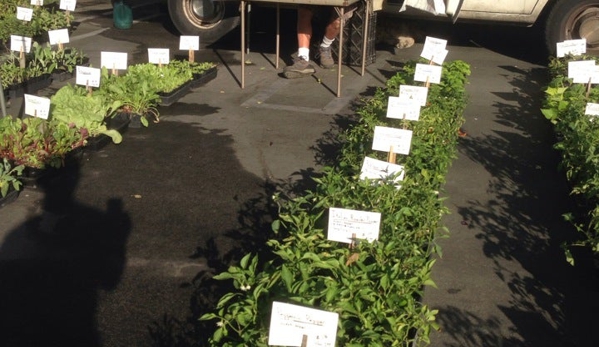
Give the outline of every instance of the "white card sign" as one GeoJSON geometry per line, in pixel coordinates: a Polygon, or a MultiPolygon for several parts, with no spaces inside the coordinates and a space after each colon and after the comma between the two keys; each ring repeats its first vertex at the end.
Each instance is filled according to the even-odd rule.
{"type": "Polygon", "coordinates": [[[363,164],[361,168],[360,179],[363,180],[367,179],[376,180],[385,179],[389,177],[394,177],[394,182],[398,182],[403,180],[405,175],[405,171],[402,165],[395,164],[369,157],[365,157],[363,164]]]}
{"type": "Polygon", "coordinates": [[[61,0],[60,3],[59,7],[61,10],[70,11],[75,11],[76,5],[76,0],[61,0]]]}
{"type": "Polygon", "coordinates": [[[594,68],[595,64],[595,60],[586,60],[582,61],[572,61],[568,62],[568,78],[577,79],[584,79],[586,76],[587,82],[590,73],[594,68]]]}
{"type": "Polygon", "coordinates": [[[274,301],[272,307],[268,343],[268,345],[283,346],[301,346],[304,334],[308,337],[307,342],[307,347],[335,347],[338,324],[339,317],[337,313],[274,301]]]}
{"type": "Polygon", "coordinates": [[[17,11],[16,16],[18,20],[28,21],[28,22],[32,20],[33,13],[33,9],[29,8],[19,7],[17,7],[17,11]]]}
{"type": "Polygon", "coordinates": [[[416,81],[439,84],[440,83],[442,71],[442,67],[437,65],[421,64],[420,63],[416,65],[416,67],[414,76],[414,80],[416,81]]]}
{"type": "Polygon", "coordinates": [[[363,211],[330,207],[329,212],[328,231],[327,238],[328,240],[351,244],[355,235],[355,239],[365,239],[371,242],[378,239],[380,227],[381,213],[375,212],[363,211]]]}
{"type": "Polygon", "coordinates": [[[29,53],[31,48],[32,39],[30,37],[26,37],[15,35],[11,35],[11,50],[14,51],[29,53]]]}
{"type": "Polygon", "coordinates": [[[417,121],[419,120],[420,111],[421,107],[418,100],[411,99],[403,99],[399,97],[389,96],[386,116],[387,118],[402,119],[417,121]]]}
{"type": "Polygon", "coordinates": [[[410,130],[392,128],[390,127],[376,126],[375,128],[372,149],[374,150],[388,152],[393,151],[394,153],[408,155],[410,151],[412,135],[412,131],[410,130]]]}
{"type": "Polygon", "coordinates": [[[400,85],[399,92],[399,98],[403,100],[416,100],[422,107],[426,106],[428,92],[428,88],[420,86],[400,85]]]}
{"type": "Polygon", "coordinates": [[[180,40],[179,49],[182,50],[199,50],[200,48],[200,40],[199,36],[182,35],[181,37],[180,35],[180,40]]]}
{"type": "Polygon", "coordinates": [[[107,67],[105,68],[110,69],[127,70],[127,53],[119,52],[101,52],[101,67],[107,67]]]}
{"type": "Polygon", "coordinates": [[[49,114],[50,106],[50,100],[51,99],[28,94],[24,94],[25,106],[24,114],[32,116],[37,117],[44,119],[47,119],[49,114]]]}
{"type": "Polygon", "coordinates": [[[573,78],[573,83],[577,83],[586,84],[590,83],[593,84],[599,84],[599,65],[595,65],[588,70],[583,73],[579,74],[576,74],[573,78]]]}
{"type": "Polygon", "coordinates": [[[586,39],[578,39],[574,40],[568,40],[561,42],[556,43],[556,56],[559,58],[564,57],[568,54],[575,55],[573,56],[580,55],[586,53],[587,44],[586,39]]]}
{"type": "Polygon", "coordinates": [[[68,29],[64,28],[65,29],[49,30],[48,32],[50,45],[62,44],[69,43],[70,41],[68,29]]]}
{"type": "Polygon", "coordinates": [[[99,87],[100,85],[101,73],[101,69],[97,68],[93,68],[84,66],[76,66],[76,85],[82,85],[88,87],[99,87]]]}
{"type": "Polygon", "coordinates": [[[421,57],[433,61],[437,60],[437,56],[441,56],[441,65],[447,54],[446,45],[447,47],[447,40],[441,39],[436,38],[427,36],[421,53],[421,57]]]}
{"type": "Polygon", "coordinates": [[[32,5],[42,6],[44,3],[44,1],[42,0],[31,0],[30,3],[32,5]]]}
{"type": "Polygon", "coordinates": [[[585,110],[585,115],[595,116],[599,116],[599,104],[597,103],[587,103],[585,110]]]}
{"type": "Polygon", "coordinates": [[[148,48],[148,57],[149,63],[156,64],[168,64],[170,61],[170,52],[168,48],[165,49],[161,48],[148,48]]]}

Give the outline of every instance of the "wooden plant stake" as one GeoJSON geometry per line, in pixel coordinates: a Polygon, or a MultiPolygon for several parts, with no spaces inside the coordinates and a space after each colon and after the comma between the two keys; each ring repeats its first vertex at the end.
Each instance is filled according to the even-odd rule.
{"type": "Polygon", "coordinates": [[[118,70],[116,69],[116,65],[117,64],[113,63],[112,74],[118,76],[118,70]]]}
{"type": "MultiPolygon", "coordinates": [[[[352,263],[356,262],[359,258],[359,253],[352,253],[348,258],[346,262],[346,266],[350,266],[352,263]]],[[[354,251],[353,250],[356,246],[357,242],[356,241],[356,235],[357,234],[353,233],[352,234],[351,242],[349,246],[350,251],[354,251]]]]}
{"type": "Polygon", "coordinates": [[[66,10],[65,13],[67,25],[70,26],[70,10],[66,10]]]}
{"type": "Polygon", "coordinates": [[[92,94],[92,89],[89,85],[89,80],[87,80],[86,83],[86,89],[88,93],[89,96],[93,95],[92,94]]]}
{"type": "Polygon", "coordinates": [[[158,65],[159,68],[162,69],[162,62],[161,58],[159,58],[158,65]]]}
{"type": "Polygon", "coordinates": [[[20,52],[19,56],[20,68],[25,69],[26,67],[26,62],[24,49],[23,45],[21,45],[20,52]]]}
{"type": "Polygon", "coordinates": [[[308,335],[305,335],[305,333],[302,337],[301,347],[307,347],[307,345],[308,335]]]}
{"type": "Polygon", "coordinates": [[[190,49],[189,52],[189,62],[193,63],[195,60],[195,54],[194,50],[190,49]]]}
{"type": "Polygon", "coordinates": [[[590,93],[592,86],[592,76],[591,78],[590,76],[589,81],[586,88],[586,98],[589,98],[590,93]]]}
{"type": "Polygon", "coordinates": [[[394,147],[392,146],[390,146],[390,148],[387,160],[390,163],[395,164],[396,162],[396,153],[394,151],[394,147]]]}
{"type": "Polygon", "coordinates": [[[58,45],[58,51],[61,52],[64,50],[64,46],[59,40],[58,45]]]}

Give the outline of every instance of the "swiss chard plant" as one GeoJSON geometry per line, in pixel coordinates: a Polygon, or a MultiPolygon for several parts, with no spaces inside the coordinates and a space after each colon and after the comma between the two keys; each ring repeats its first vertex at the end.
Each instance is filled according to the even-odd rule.
{"type": "Polygon", "coordinates": [[[24,165],[13,166],[8,159],[2,157],[2,161],[0,164],[0,197],[4,197],[9,193],[9,189],[13,189],[17,191],[21,189],[22,183],[19,179],[19,176],[21,176],[24,169],[24,165]]]}
{"type": "Polygon", "coordinates": [[[434,240],[445,235],[439,218],[447,212],[440,194],[448,168],[455,157],[459,128],[463,122],[462,114],[467,100],[465,86],[470,70],[468,65],[460,60],[444,64],[442,83],[430,87],[428,104],[422,111],[418,123],[386,119],[388,96],[396,95],[400,84],[413,84],[414,61],[410,63],[371,98],[365,101],[358,111],[361,120],[343,134],[344,146],[335,165],[325,168],[321,176],[315,178],[316,188],[293,198],[277,194],[273,197],[279,204],[278,218],[272,224],[273,233],[267,245],[274,256],[263,254],[246,254],[238,264],[215,276],[218,280],[232,280],[235,290],[222,296],[214,312],[205,313],[200,319],[215,322],[215,330],[209,341],[210,346],[267,346],[270,309],[273,300],[284,301],[339,313],[337,346],[413,346],[428,343],[431,330],[436,329],[435,312],[420,301],[424,285],[435,285],[430,275],[434,261],[430,254],[441,251],[434,240]],[[365,156],[381,158],[383,154],[370,150],[375,125],[384,125],[412,129],[413,135],[411,154],[400,159],[406,174],[399,189],[393,180],[376,182],[360,179],[360,168],[365,156]],[[327,240],[326,229],[329,207],[337,207],[378,212],[382,215],[380,238],[372,243],[362,240],[352,247],[327,240]]]}

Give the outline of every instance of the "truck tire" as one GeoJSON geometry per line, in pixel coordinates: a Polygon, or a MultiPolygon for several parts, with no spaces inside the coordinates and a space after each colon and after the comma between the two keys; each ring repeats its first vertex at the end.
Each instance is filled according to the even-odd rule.
{"type": "Polygon", "coordinates": [[[586,38],[587,42],[587,54],[597,56],[599,56],[599,0],[559,0],[553,6],[548,14],[545,24],[545,31],[546,43],[550,54],[555,55],[556,49],[556,43],[566,40],[586,38]]]}
{"type": "Polygon", "coordinates": [[[235,1],[217,0],[168,0],[168,8],[170,17],[177,30],[183,35],[200,35],[200,45],[205,46],[215,42],[238,26],[240,22],[239,6],[239,2],[235,1]]]}

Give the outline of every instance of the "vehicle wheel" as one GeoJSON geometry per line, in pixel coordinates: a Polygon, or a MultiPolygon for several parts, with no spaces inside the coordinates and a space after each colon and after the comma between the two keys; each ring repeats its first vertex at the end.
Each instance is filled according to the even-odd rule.
{"type": "Polygon", "coordinates": [[[238,1],[214,0],[168,0],[168,8],[171,19],[178,31],[183,35],[199,35],[201,45],[204,46],[213,43],[238,26],[240,22],[239,5],[238,1]]]}
{"type": "Polygon", "coordinates": [[[566,40],[586,38],[587,42],[587,54],[592,55],[599,56],[599,0],[559,0],[551,9],[546,20],[545,27],[546,43],[550,53],[554,55],[556,50],[556,43],[566,40]]]}

